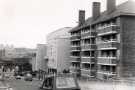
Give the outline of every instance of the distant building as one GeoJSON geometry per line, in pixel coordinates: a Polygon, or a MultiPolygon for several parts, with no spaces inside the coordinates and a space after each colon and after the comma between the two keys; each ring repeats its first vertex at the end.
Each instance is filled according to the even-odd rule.
{"type": "Polygon", "coordinates": [[[62,28],[53,32],[49,34],[48,33],[47,40],[47,51],[48,63],[48,67],[53,70],[57,70],[57,72],[61,72],[65,69],[68,69],[69,68],[69,64],[70,58],[69,59],[70,53],[70,49],[69,45],[70,47],[70,42],[69,38],[70,38],[69,30],[71,30],[71,27],[64,27],[66,28],[62,28]]]}
{"type": "Polygon", "coordinates": [[[0,48],[0,67],[3,66],[7,67],[5,68],[9,68],[12,69],[16,67],[14,66],[19,66],[19,69],[22,71],[35,69],[31,67],[34,67],[33,62],[35,61],[33,60],[35,56],[33,55],[32,55],[35,51],[35,49],[23,48],[16,48],[12,46],[6,45],[7,46],[1,45],[0,48]]]}
{"type": "Polygon", "coordinates": [[[95,77],[99,79],[110,79],[128,77],[134,77],[135,75],[135,24],[135,2],[130,0],[117,6],[115,5],[116,1],[117,0],[107,0],[107,10],[102,13],[100,13],[100,3],[98,2],[94,2],[93,5],[93,10],[92,17],[91,17],[86,20],[85,19],[85,11],[81,10],[79,14],[79,25],[74,28],[70,31],[71,35],[71,47],[75,47],[71,49],[71,57],[72,61],[70,66],[74,68],[70,69],[75,73],[79,73],[82,75],[80,76],[89,77],[95,77]]]}
{"type": "Polygon", "coordinates": [[[36,71],[36,56],[37,52],[36,54],[37,50],[38,49],[29,49],[28,56],[30,57],[29,62],[32,66],[32,71],[36,71]]]}
{"type": "Polygon", "coordinates": [[[45,58],[47,55],[47,45],[45,44],[38,44],[37,47],[36,58],[36,62],[35,66],[36,64],[35,69],[37,70],[41,69],[42,70],[47,70],[47,63],[45,59],[45,58]]]}

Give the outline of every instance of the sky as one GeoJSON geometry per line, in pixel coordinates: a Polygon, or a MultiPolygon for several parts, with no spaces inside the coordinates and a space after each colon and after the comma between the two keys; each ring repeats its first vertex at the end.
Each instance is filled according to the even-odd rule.
{"type": "MultiPolygon", "coordinates": [[[[36,48],[36,45],[39,44],[45,44],[46,42],[46,38],[47,34],[61,28],[66,27],[74,27],[77,25],[78,17],[78,10],[82,9],[86,11],[86,18],[90,17],[91,16],[92,8],[91,9],[92,2],[96,1],[100,1],[101,3],[101,11],[104,11],[106,8],[106,0],[0,0],[0,44],[4,44],[5,45],[10,44],[8,45],[13,45],[16,47],[36,48]]],[[[128,0],[117,0],[117,5],[126,1],[128,0]]]]}

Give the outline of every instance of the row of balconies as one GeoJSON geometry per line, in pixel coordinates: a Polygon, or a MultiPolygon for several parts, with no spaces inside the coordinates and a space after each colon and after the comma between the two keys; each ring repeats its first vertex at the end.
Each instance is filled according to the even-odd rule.
{"type": "MultiPolygon", "coordinates": [[[[110,49],[108,48],[113,49],[117,49],[119,44],[118,43],[118,42],[109,41],[107,42],[100,42],[99,44],[95,45],[97,44],[82,44],[81,46],[82,51],[83,50],[87,50],[85,49],[89,50],[93,49],[91,50],[96,49],[96,45],[97,46],[97,49],[100,49],[98,50],[103,49],[110,49]]],[[[73,47],[81,47],[79,45],[73,45],[75,46],[70,46],[73,47]]],[[[71,48],[71,50],[72,50],[72,49],[71,48]]]]}
{"type": "Polygon", "coordinates": [[[80,44],[71,44],[71,47],[80,47],[80,44]]]}
{"type": "Polygon", "coordinates": [[[81,71],[81,75],[90,77],[94,77],[95,73],[94,75],[95,70],[93,69],[86,69],[82,68],[81,71]]]}
{"type": "Polygon", "coordinates": [[[95,61],[95,57],[81,57],[81,62],[84,63],[82,62],[89,63],[94,63],[95,61]]]}
{"type": "Polygon", "coordinates": [[[99,50],[103,50],[110,49],[117,49],[118,47],[118,43],[116,42],[110,42],[106,43],[101,43],[96,46],[95,44],[87,44],[81,45],[81,49],[79,45],[78,47],[78,45],[73,47],[72,45],[71,47],[71,51],[78,51],[83,50],[81,51],[90,50],[95,50],[97,46],[98,51],[99,50]]]}
{"type": "Polygon", "coordinates": [[[79,73],[80,69],[80,67],[72,66],[70,66],[70,72],[73,73],[77,73],[75,74],[79,73]]]}
{"type": "MultiPolygon", "coordinates": [[[[117,61],[118,61],[116,57],[98,57],[97,63],[101,65],[109,65],[113,66],[117,65],[117,61]]],[[[93,58],[82,58],[81,56],[81,60],[78,56],[78,58],[73,58],[72,57],[71,62],[75,62],[88,63],[94,64],[95,60],[94,56],[93,58]]]]}
{"type": "Polygon", "coordinates": [[[81,61],[80,57],[73,58],[75,57],[73,56],[71,56],[70,60],[71,58],[71,62],[81,62],[81,61]]]}
{"type": "Polygon", "coordinates": [[[109,34],[114,33],[118,33],[120,28],[119,26],[115,25],[109,25],[111,26],[107,26],[103,28],[97,30],[98,36],[106,35],[109,34]]]}
{"type": "Polygon", "coordinates": [[[103,65],[117,65],[117,58],[115,57],[98,57],[98,64],[103,65]]]}
{"type": "MultiPolygon", "coordinates": [[[[103,27],[101,27],[97,28],[98,37],[99,36],[100,36],[113,33],[118,33],[120,28],[120,26],[111,24],[103,27]]],[[[92,30],[85,32],[81,32],[81,36],[80,34],[71,35],[71,40],[74,39],[79,39],[81,38],[79,37],[84,38],[88,36],[96,36],[96,32],[93,30],[92,30]]]]}
{"type": "Polygon", "coordinates": [[[94,44],[83,44],[85,45],[81,45],[82,52],[84,50],[95,50],[96,49],[96,45],[94,44]]]}
{"type": "MultiPolygon", "coordinates": [[[[81,68],[77,66],[78,67],[74,66],[73,66],[70,68],[71,72],[75,72],[74,73],[81,69],[81,74],[84,75],[89,76],[94,76],[94,74],[92,75],[91,72],[95,72],[99,75],[100,74],[101,75],[105,75],[109,77],[110,76],[115,76],[116,74],[117,73],[111,70],[110,71],[98,69],[97,73],[96,71],[97,70],[93,68],[89,68],[81,67],[81,68]]],[[[116,57],[103,57],[105,58],[101,57],[98,57],[98,64],[101,65],[116,65],[117,63],[116,57]]],[[[83,62],[87,63],[85,62],[90,62],[92,63],[90,64],[95,64],[91,62],[93,62],[95,61],[95,58],[88,59],[84,58],[81,59],[81,64],[83,64],[83,62]]],[[[80,62],[80,59],[76,59],[73,61],[78,60],[76,61],[80,62]]]]}
{"type": "Polygon", "coordinates": [[[109,80],[116,79],[116,75],[118,75],[114,72],[102,71],[98,71],[97,74],[97,78],[101,79],[102,80],[109,80]]]}
{"type": "Polygon", "coordinates": [[[79,35],[77,36],[71,36],[70,39],[72,41],[76,40],[80,40],[81,36],[79,35]]]}
{"type": "Polygon", "coordinates": [[[98,39],[97,44],[108,43],[112,43],[110,42],[117,43],[118,42],[117,39],[111,39],[107,40],[99,40],[98,39]]]}
{"type": "Polygon", "coordinates": [[[116,72],[106,71],[98,70],[97,73],[100,74],[105,74],[109,76],[110,75],[116,75],[116,72]]]}
{"type": "Polygon", "coordinates": [[[89,36],[90,36],[89,39],[91,37],[95,37],[96,36],[96,32],[95,31],[91,31],[86,33],[81,34],[81,36],[82,40],[83,38],[87,38],[89,36]]]}
{"type": "Polygon", "coordinates": [[[70,57],[72,63],[73,62],[81,62],[79,61],[83,62],[88,63],[86,62],[90,63],[94,63],[95,61],[95,57],[81,57],[81,58],[80,60],[80,56],[70,56],[71,58],[70,57]]]}
{"type": "Polygon", "coordinates": [[[71,34],[71,36],[80,36],[80,33],[74,33],[76,34],[71,34]]]}
{"type": "Polygon", "coordinates": [[[108,23],[101,25],[100,25],[97,26],[98,31],[99,30],[101,30],[108,27],[115,26],[118,24],[114,23],[106,24],[108,23]]]}
{"type": "Polygon", "coordinates": [[[91,31],[91,29],[83,29],[82,31],[81,29],[81,34],[87,33],[91,31]]]}
{"type": "Polygon", "coordinates": [[[104,49],[117,49],[118,47],[118,43],[116,42],[110,42],[106,43],[101,43],[97,45],[97,49],[99,50],[104,49]]]}
{"type": "Polygon", "coordinates": [[[81,47],[77,46],[79,47],[72,47],[70,48],[72,52],[73,51],[80,51],[81,49],[81,47]]]}

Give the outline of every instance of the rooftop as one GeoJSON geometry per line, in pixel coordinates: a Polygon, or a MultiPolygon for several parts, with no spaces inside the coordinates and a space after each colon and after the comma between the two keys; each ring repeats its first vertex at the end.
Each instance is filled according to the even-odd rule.
{"type": "Polygon", "coordinates": [[[92,17],[88,18],[82,26],[78,26],[74,27],[71,31],[70,29],[70,33],[72,31],[76,31],[81,28],[89,25],[99,23],[110,19],[113,18],[125,15],[135,16],[135,1],[129,0],[127,1],[126,2],[119,5],[118,5],[114,11],[108,14],[107,11],[102,12],[100,16],[95,20],[93,21],[92,17]]]}

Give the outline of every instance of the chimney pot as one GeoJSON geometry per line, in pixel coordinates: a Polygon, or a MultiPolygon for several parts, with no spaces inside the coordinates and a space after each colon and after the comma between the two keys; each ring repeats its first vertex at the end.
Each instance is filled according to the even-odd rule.
{"type": "Polygon", "coordinates": [[[93,8],[92,6],[93,11],[92,9],[92,14],[93,20],[97,19],[100,15],[100,2],[93,2],[93,8]]]}
{"type": "Polygon", "coordinates": [[[83,23],[84,25],[85,19],[85,10],[79,10],[79,25],[80,27],[83,23]]]}
{"type": "Polygon", "coordinates": [[[108,14],[112,12],[116,9],[116,0],[107,0],[107,10],[108,14]]]}

